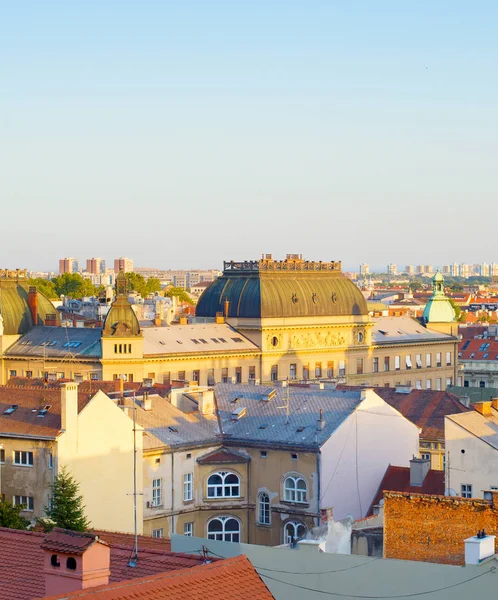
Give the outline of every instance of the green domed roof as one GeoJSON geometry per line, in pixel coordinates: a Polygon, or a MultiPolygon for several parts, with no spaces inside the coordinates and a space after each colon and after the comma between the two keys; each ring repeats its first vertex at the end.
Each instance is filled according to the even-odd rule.
{"type": "Polygon", "coordinates": [[[223,275],[204,291],[197,304],[196,315],[203,317],[214,317],[218,312],[226,313],[226,304],[228,300],[228,317],[245,318],[264,318],[326,316],[330,317],[368,315],[367,303],[360,290],[348,279],[342,275],[340,263],[309,262],[294,258],[283,261],[275,261],[268,257],[260,261],[225,262],[223,275]]]}
{"type": "Polygon", "coordinates": [[[43,325],[46,319],[47,315],[55,315],[58,323],[59,319],[56,309],[49,299],[40,292],[36,291],[37,303],[37,323],[34,322],[28,302],[28,298],[29,286],[27,282],[19,279],[9,278],[0,278],[0,313],[3,323],[3,334],[8,335],[25,334],[37,324],[43,325]]]}
{"type": "Polygon", "coordinates": [[[423,313],[423,320],[427,323],[444,323],[455,322],[456,318],[455,312],[451,303],[444,293],[444,278],[438,270],[432,280],[433,282],[433,293],[426,306],[423,313]]]}

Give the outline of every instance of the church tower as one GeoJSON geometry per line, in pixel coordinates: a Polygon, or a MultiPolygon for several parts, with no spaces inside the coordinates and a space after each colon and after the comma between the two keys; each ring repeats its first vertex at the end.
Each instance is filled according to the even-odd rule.
{"type": "Polygon", "coordinates": [[[450,301],[444,292],[444,278],[438,269],[432,280],[433,288],[433,293],[427,303],[423,313],[422,320],[425,325],[429,329],[456,336],[458,335],[458,326],[454,309],[450,301]]]}

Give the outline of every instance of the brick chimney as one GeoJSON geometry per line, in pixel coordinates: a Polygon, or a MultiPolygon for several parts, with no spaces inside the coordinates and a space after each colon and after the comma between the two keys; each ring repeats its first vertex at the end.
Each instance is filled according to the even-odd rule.
{"type": "Polygon", "coordinates": [[[475,410],[485,417],[492,416],[492,403],[490,402],[478,402],[473,405],[475,410]]]}
{"type": "Polygon", "coordinates": [[[38,299],[37,290],[35,286],[30,286],[28,292],[28,304],[34,325],[38,325],[38,299]]]}
{"type": "Polygon", "coordinates": [[[98,535],[86,532],[76,532],[58,528],[54,528],[45,538],[41,545],[44,555],[45,595],[51,596],[108,584],[110,573],[110,547],[100,539],[98,535]]]}
{"type": "Polygon", "coordinates": [[[57,326],[57,317],[56,313],[51,313],[46,315],[44,324],[46,325],[44,326],[53,326],[53,327],[57,326]]]}

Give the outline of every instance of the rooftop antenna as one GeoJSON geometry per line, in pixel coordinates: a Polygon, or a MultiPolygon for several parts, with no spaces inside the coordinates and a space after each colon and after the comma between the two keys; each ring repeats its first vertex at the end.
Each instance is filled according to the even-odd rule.
{"type": "Polygon", "coordinates": [[[285,405],[283,406],[279,406],[276,408],[282,409],[286,409],[286,416],[285,425],[289,424],[290,410],[290,391],[289,378],[287,377],[284,381],[286,382],[285,389],[286,387],[285,398],[285,405]]]}

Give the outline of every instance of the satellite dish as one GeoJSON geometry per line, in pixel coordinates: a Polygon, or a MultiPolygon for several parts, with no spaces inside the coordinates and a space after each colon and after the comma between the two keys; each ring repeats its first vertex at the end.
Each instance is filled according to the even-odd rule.
{"type": "Polygon", "coordinates": [[[445,496],[457,496],[457,494],[454,489],[450,488],[447,488],[444,493],[445,496]]]}

